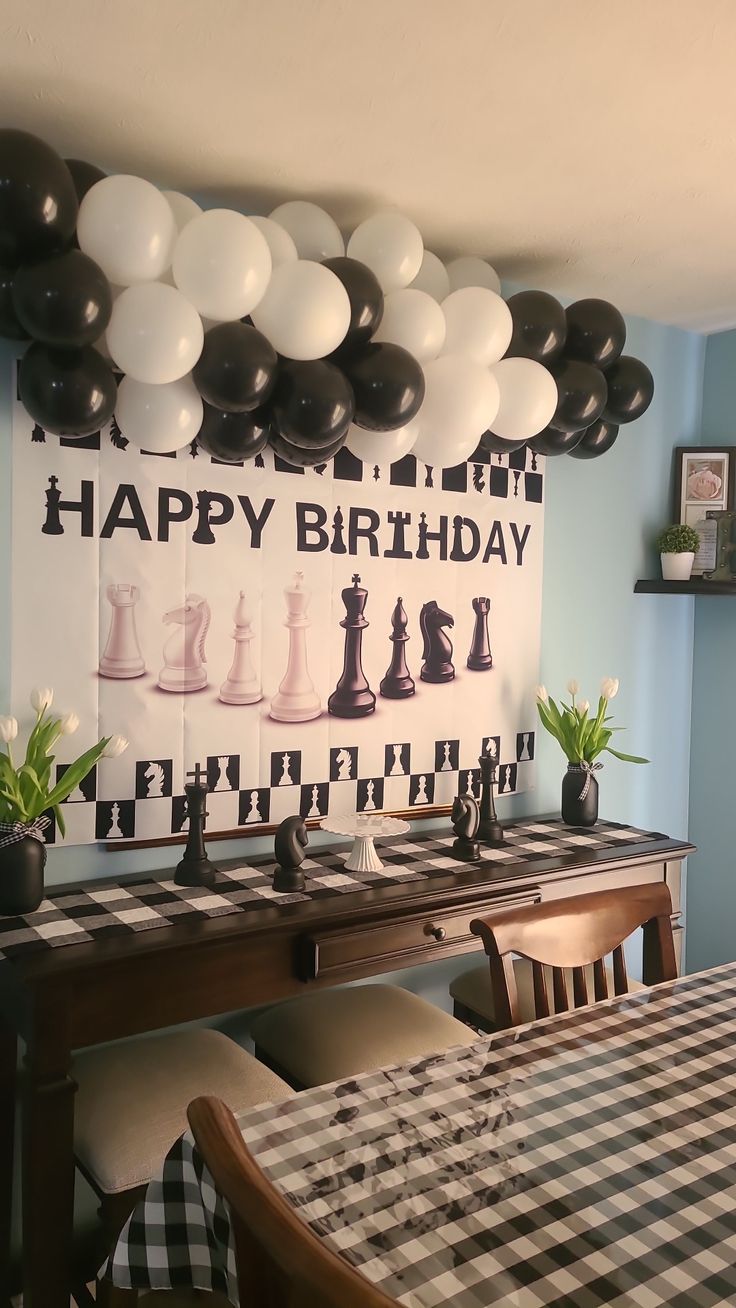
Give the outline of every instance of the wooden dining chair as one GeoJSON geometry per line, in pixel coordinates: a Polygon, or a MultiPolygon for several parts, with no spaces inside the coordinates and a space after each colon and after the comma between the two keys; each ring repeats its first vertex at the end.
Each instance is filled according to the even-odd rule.
{"type": "Polygon", "coordinates": [[[632,987],[628,978],[622,943],[638,928],[643,927],[643,978],[645,986],[671,980],[677,975],[671,916],[672,906],[669,889],[663,881],[658,883],[583,894],[564,899],[505,910],[470,922],[471,932],[481,938],[490,966],[473,970],[481,973],[485,988],[476,985],[473,999],[468,988],[456,985],[452,995],[464,994],[468,1002],[464,1007],[493,1023],[482,1028],[499,1030],[606,999],[612,991],[615,995],[627,994],[632,987]],[[526,976],[532,975],[525,995],[519,982],[519,959],[526,960],[526,976]],[[613,967],[606,967],[607,956],[611,955],[613,967]]]}
{"type": "Polygon", "coordinates": [[[246,1146],[233,1115],[221,1101],[212,1097],[199,1097],[189,1105],[188,1118],[200,1155],[229,1207],[234,1234],[240,1303],[251,1308],[396,1308],[396,1300],[388,1297],[319,1238],[263,1173],[246,1146]]]}

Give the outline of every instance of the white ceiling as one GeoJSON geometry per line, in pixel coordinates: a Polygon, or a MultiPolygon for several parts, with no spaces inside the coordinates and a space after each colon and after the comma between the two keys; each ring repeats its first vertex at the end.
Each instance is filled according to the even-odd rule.
{"type": "Polygon", "coordinates": [[[347,229],[378,205],[398,205],[419,224],[427,245],[441,255],[475,251],[490,259],[507,278],[567,295],[602,294],[629,312],[706,331],[736,325],[736,3],[732,0],[115,0],[0,0],[0,123],[38,131],[62,152],[261,212],[294,195],[321,201],[347,229]]]}

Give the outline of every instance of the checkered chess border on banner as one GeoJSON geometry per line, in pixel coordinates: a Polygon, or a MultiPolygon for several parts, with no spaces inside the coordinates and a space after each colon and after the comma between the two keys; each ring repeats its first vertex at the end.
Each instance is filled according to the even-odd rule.
{"type": "MultiPolygon", "coordinates": [[[[736,1037],[736,965],[730,965],[397,1067],[377,1071],[249,1111],[238,1120],[248,1147],[291,1204],[322,1238],[392,1299],[415,1308],[499,1308],[512,1303],[520,1308],[598,1308],[603,1304],[657,1308],[732,1308],[736,1301],[736,1120],[734,1116],[734,1045],[736,1037]]],[[[188,1134],[178,1141],[125,1229],[113,1257],[113,1282],[122,1287],[165,1289],[189,1286],[223,1292],[238,1304],[230,1217],[188,1134]]]]}
{"type": "MultiPolygon", "coordinates": [[[[148,877],[118,885],[90,883],[88,889],[58,894],[46,900],[34,914],[2,919],[0,926],[0,959],[10,959],[28,951],[104,939],[200,919],[256,910],[267,903],[289,904],[347,894],[380,885],[388,886],[441,876],[466,866],[450,854],[454,836],[408,835],[380,845],[383,871],[354,874],[344,870],[345,853],[327,850],[301,864],[308,881],[304,892],[284,894],[273,890],[272,866],[245,866],[219,873],[214,887],[179,887],[172,881],[159,881],[148,877]]],[[[667,838],[660,834],[600,821],[593,830],[567,828],[558,820],[513,824],[500,847],[482,847],[478,870],[480,879],[485,869],[511,867],[540,860],[617,848],[667,838]]]]}

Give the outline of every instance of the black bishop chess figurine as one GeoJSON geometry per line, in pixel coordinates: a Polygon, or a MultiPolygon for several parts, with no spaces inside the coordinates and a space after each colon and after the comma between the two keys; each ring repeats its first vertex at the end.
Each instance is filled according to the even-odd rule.
{"type": "Polygon", "coordinates": [[[381,695],[390,699],[402,699],[415,694],[415,684],[408,670],[405,653],[405,644],[410,638],[406,633],[408,622],[401,595],[399,596],[391,617],[392,629],[390,639],[393,644],[393,650],[390,665],[379,687],[381,695]]]}
{"type": "Polygon", "coordinates": [[[336,717],[355,718],[366,716],[375,710],[376,697],[369,685],[362,668],[362,641],[363,629],[369,625],[364,615],[368,592],[360,584],[360,575],[353,574],[353,588],[347,587],[341,592],[347,615],[339,624],[345,631],[344,663],[342,672],[335,689],[328,699],[328,711],[336,717]]]}
{"type": "Polygon", "coordinates": [[[504,828],[498,820],[495,808],[493,790],[496,779],[496,764],[493,758],[488,754],[482,754],[479,758],[481,781],[480,821],[477,834],[480,841],[487,844],[496,845],[502,843],[504,838],[504,828]]]}
{"type": "Polygon", "coordinates": [[[488,631],[488,619],[490,608],[490,600],[486,597],[477,597],[472,600],[472,605],[475,615],[475,621],[470,650],[467,660],[467,667],[472,670],[486,670],[492,668],[493,664],[488,631]]]}
{"type": "Polygon", "coordinates": [[[204,841],[204,828],[207,815],[206,809],[207,783],[203,780],[201,766],[197,763],[193,771],[186,774],[194,780],[185,784],[186,810],[189,822],[188,833],[184,856],[177,866],[174,879],[176,884],[182,886],[211,886],[214,882],[217,870],[207,857],[204,841]]]}

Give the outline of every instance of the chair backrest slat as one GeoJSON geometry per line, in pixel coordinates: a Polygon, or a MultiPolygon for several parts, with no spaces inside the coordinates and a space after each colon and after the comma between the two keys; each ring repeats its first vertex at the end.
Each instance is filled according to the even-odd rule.
{"type": "Polygon", "coordinates": [[[623,948],[620,944],[612,952],[613,971],[614,983],[614,992],[617,996],[628,992],[628,981],[627,970],[623,948]]]}
{"type": "Polygon", "coordinates": [[[569,1007],[568,997],[565,977],[560,967],[552,966],[553,980],[554,1009],[556,1013],[560,1013],[568,1011],[569,1007]]]}
{"type": "Polygon", "coordinates": [[[581,966],[572,968],[573,984],[573,991],[574,1007],[581,1007],[585,1006],[589,1003],[588,994],[586,973],[584,968],[581,966]]]}
{"type": "Polygon", "coordinates": [[[539,1018],[550,1016],[549,999],[546,977],[542,965],[536,961],[532,961],[533,992],[535,1013],[539,1018]]]}
{"type": "Polygon", "coordinates": [[[604,960],[599,959],[594,961],[593,966],[594,990],[594,997],[596,1002],[604,1000],[608,997],[608,980],[604,960]]]}

